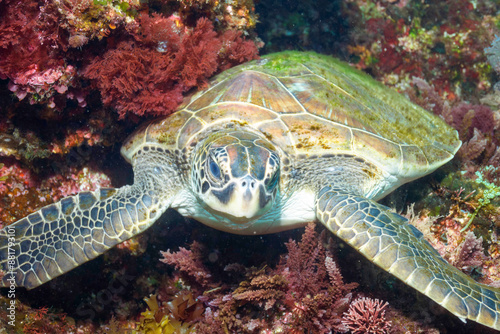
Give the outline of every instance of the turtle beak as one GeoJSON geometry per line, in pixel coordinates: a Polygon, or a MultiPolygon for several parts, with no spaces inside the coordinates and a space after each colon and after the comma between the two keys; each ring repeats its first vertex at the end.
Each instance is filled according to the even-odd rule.
{"type": "Polygon", "coordinates": [[[212,190],[213,195],[217,198],[220,204],[218,205],[211,205],[215,210],[223,212],[232,217],[231,219],[235,221],[248,221],[257,218],[267,211],[272,198],[272,196],[266,194],[264,184],[260,182],[250,175],[246,175],[235,182],[230,183],[227,187],[220,191],[216,190],[212,190]]]}

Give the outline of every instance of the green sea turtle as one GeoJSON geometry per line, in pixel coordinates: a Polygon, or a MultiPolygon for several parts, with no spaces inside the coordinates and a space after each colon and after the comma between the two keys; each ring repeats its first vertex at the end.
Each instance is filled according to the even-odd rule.
{"type": "Polygon", "coordinates": [[[311,221],[317,221],[376,264],[435,301],[463,320],[470,319],[500,330],[500,290],[479,284],[444,261],[407,220],[376,201],[405,183],[430,173],[451,159],[461,145],[456,132],[439,119],[366,75],[335,59],[313,53],[285,52],[270,55],[231,69],[215,77],[207,89],[196,93],[186,100],[176,113],[152,122],[141,128],[124,143],[121,153],[133,167],[135,177],[133,185],[81,193],[47,206],[0,231],[0,267],[6,274],[2,284],[34,288],[96,257],[117,244],[146,230],[169,208],[217,229],[238,234],[261,234],[277,232],[302,226],[311,221]]]}

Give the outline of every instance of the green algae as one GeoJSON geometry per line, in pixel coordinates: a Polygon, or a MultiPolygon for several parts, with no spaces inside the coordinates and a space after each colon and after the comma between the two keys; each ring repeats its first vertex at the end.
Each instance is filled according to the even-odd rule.
{"type": "Polygon", "coordinates": [[[500,197],[500,187],[493,183],[487,180],[483,174],[484,172],[488,173],[495,172],[499,169],[496,167],[490,166],[486,166],[480,171],[475,171],[476,179],[473,181],[478,185],[478,189],[482,190],[482,196],[478,198],[478,205],[473,213],[470,214],[468,223],[462,228],[460,232],[463,232],[468,229],[479,212],[482,209],[486,207],[491,204],[494,199],[500,197]]]}

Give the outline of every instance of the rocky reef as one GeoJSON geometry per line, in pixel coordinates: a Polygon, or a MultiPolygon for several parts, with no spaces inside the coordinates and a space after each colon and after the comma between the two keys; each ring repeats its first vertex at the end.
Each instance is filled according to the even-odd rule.
{"type": "MultiPolygon", "coordinates": [[[[287,49],[313,50],[346,60],[444,119],[457,130],[463,144],[455,159],[432,175],[403,187],[383,201],[408,218],[447,261],[480,282],[500,287],[500,89],[500,39],[500,4],[491,0],[404,1],[400,0],[295,1],[138,0],[50,0],[38,1],[0,0],[0,228],[5,226],[54,201],[81,191],[132,183],[132,172],[119,155],[120,143],[142,122],[175,111],[189,91],[204,87],[212,75],[266,53],[287,49]]],[[[18,290],[15,333],[485,333],[489,332],[473,322],[465,325],[329,236],[320,225],[264,237],[246,237],[227,235],[171,213],[147,232],[124,243],[104,255],[33,291],[18,290]]],[[[0,299],[0,327],[11,329],[5,322],[9,300],[3,290],[0,299]]]]}

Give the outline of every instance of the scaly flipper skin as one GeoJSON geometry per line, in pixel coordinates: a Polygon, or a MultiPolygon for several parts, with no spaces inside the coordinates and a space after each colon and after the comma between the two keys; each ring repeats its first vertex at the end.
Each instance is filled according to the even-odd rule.
{"type": "Polygon", "coordinates": [[[500,330],[500,290],[478,283],[445,261],[439,255],[422,236],[421,232],[408,223],[407,219],[390,211],[389,208],[363,197],[345,193],[338,189],[327,186],[322,189],[317,197],[316,208],[318,220],[324,224],[328,229],[361,253],[367,258],[420,292],[424,294],[463,320],[470,319],[492,328],[500,330]]]}
{"type": "Polygon", "coordinates": [[[119,189],[102,189],[95,192],[84,192],[72,197],[68,197],[57,203],[47,206],[0,231],[0,269],[6,274],[0,284],[6,287],[9,283],[7,279],[12,279],[8,265],[9,236],[7,232],[11,229],[15,229],[15,240],[11,245],[17,265],[14,271],[16,285],[25,287],[29,289],[36,287],[96,257],[117,244],[145,230],[151,223],[150,214],[153,206],[153,199],[149,194],[133,193],[133,187],[126,187],[119,189]]]}
{"type": "Polygon", "coordinates": [[[11,284],[10,280],[15,279],[15,285],[32,289],[96,257],[112,247],[142,232],[153,224],[169,206],[172,194],[169,190],[175,189],[171,184],[176,178],[167,172],[168,161],[152,154],[146,155],[139,155],[142,160],[138,167],[134,168],[135,176],[135,185],[114,189],[103,189],[92,192],[83,192],[47,206],[7,227],[0,231],[0,269],[5,275],[0,282],[0,286],[7,286],[11,284]],[[162,175],[172,176],[166,182],[162,175]],[[14,231],[13,235],[7,233],[14,231]]]}

